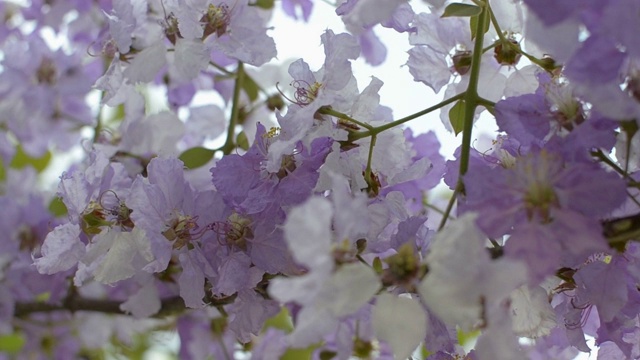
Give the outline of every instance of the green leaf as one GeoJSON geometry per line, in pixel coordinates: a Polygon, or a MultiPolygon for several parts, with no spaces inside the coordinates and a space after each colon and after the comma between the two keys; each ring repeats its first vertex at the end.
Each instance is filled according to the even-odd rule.
{"type": "MultiPolygon", "coordinates": [[[[473,40],[475,39],[477,35],[476,33],[477,29],[478,17],[476,16],[471,16],[470,21],[471,39],[473,40]]],[[[490,27],[490,21],[485,21],[483,32],[483,34],[487,32],[489,32],[488,31],[490,27]]]]}
{"type": "Polygon", "coordinates": [[[268,10],[272,9],[274,6],[274,0],[257,0],[254,5],[261,8],[268,10]]]}
{"type": "Polygon", "coordinates": [[[49,151],[40,158],[34,158],[27,154],[19,144],[18,144],[16,153],[10,164],[10,167],[16,169],[22,169],[26,167],[26,166],[30,166],[37,170],[37,172],[42,172],[46,168],[49,163],[51,159],[51,154],[49,151]]]}
{"type": "Polygon", "coordinates": [[[464,100],[460,100],[449,110],[449,119],[452,126],[454,130],[456,136],[463,131],[464,124],[465,118],[465,104],[464,100]]]}
{"type": "Polygon", "coordinates": [[[3,159],[0,156],[0,182],[3,182],[6,178],[6,172],[3,159]]]}
{"type": "Polygon", "coordinates": [[[124,119],[126,114],[125,113],[125,108],[123,104],[122,104],[112,109],[108,112],[105,114],[109,116],[105,118],[105,124],[110,124],[115,125],[121,123],[124,119]]]}
{"type": "Polygon", "coordinates": [[[258,97],[259,91],[259,87],[257,83],[247,74],[245,72],[245,75],[243,83],[243,89],[249,98],[252,102],[256,100],[258,97]]]}
{"type": "Polygon", "coordinates": [[[236,138],[236,143],[238,147],[246,151],[250,148],[249,142],[245,132],[243,131],[239,133],[236,138]]]}
{"type": "Polygon", "coordinates": [[[481,335],[481,331],[479,330],[473,330],[469,332],[465,332],[459,329],[458,328],[457,333],[458,341],[460,345],[464,346],[475,340],[481,335]]]}
{"type": "Polygon", "coordinates": [[[48,208],[49,212],[55,216],[56,217],[61,217],[67,214],[68,210],[67,210],[66,206],[60,197],[55,197],[49,204],[48,208]]]}
{"type": "Polygon", "coordinates": [[[179,158],[184,164],[187,169],[193,169],[207,164],[213,157],[216,151],[209,149],[202,147],[194,147],[183,152],[179,157],[179,158]]]}
{"type": "Polygon", "coordinates": [[[319,344],[314,344],[304,349],[288,349],[280,358],[280,360],[308,360],[312,359],[313,352],[321,345],[319,344]]]}
{"type": "Polygon", "coordinates": [[[372,267],[377,274],[382,274],[383,270],[383,265],[381,259],[378,257],[376,257],[373,261],[372,267]]]}
{"type": "Polygon", "coordinates": [[[35,300],[38,302],[46,302],[50,299],[51,295],[51,292],[47,292],[49,291],[38,294],[35,298],[35,300]]]}
{"type": "Polygon", "coordinates": [[[21,333],[14,333],[10,334],[0,335],[0,353],[18,354],[21,350],[25,344],[25,340],[21,333]]]}
{"type": "Polygon", "coordinates": [[[288,308],[283,307],[280,312],[276,315],[266,320],[263,327],[263,331],[269,328],[273,328],[282,330],[288,333],[292,332],[294,328],[291,317],[287,309],[288,308]]]}
{"type": "Polygon", "coordinates": [[[475,5],[466,4],[458,3],[451,3],[446,7],[442,16],[440,17],[470,17],[479,15],[482,11],[482,9],[475,5]]]}
{"type": "Polygon", "coordinates": [[[420,349],[420,354],[421,354],[423,359],[427,359],[432,353],[429,351],[428,350],[424,344],[423,344],[420,349]]]}

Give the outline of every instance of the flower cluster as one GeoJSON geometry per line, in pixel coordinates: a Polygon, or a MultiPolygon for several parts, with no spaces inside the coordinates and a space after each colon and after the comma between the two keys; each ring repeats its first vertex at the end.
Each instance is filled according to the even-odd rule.
{"type": "MultiPolygon", "coordinates": [[[[404,0],[348,0],[334,6],[348,32],[327,29],[320,37],[325,60],[317,70],[302,58],[288,65],[289,87],[260,79],[277,52],[270,19],[276,8],[272,0],[55,0],[0,4],[0,233],[0,359],[101,358],[112,348],[143,347],[150,334],[165,329],[177,329],[180,359],[286,358],[335,359],[570,359],[593,348],[587,340],[594,337],[599,359],[640,358],[640,201],[640,51],[636,53],[640,6],[636,0],[578,1],[471,1],[427,0],[419,6],[404,0]],[[383,64],[388,50],[373,30],[403,33],[409,46],[406,67],[411,76],[445,99],[399,119],[379,95],[384,82],[373,76],[365,87],[357,83],[353,66],[359,58],[373,65],[383,64]],[[438,110],[445,128],[462,137],[459,149],[444,158],[436,132],[418,133],[401,125],[438,110]],[[474,148],[474,122],[482,116],[494,121],[497,129],[488,148],[474,148]],[[41,186],[42,171],[56,166],[62,171],[54,195],[41,186]],[[71,150],[84,155],[62,165],[50,165],[50,160],[71,150]],[[199,94],[215,95],[217,102],[199,103],[199,94]],[[152,102],[165,105],[157,112],[152,102]]],[[[312,22],[314,6],[330,6],[309,0],[284,0],[277,4],[286,15],[312,22]]]]}

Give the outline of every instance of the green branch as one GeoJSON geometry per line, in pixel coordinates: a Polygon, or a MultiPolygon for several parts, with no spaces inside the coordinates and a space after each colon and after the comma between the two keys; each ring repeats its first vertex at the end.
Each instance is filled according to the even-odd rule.
{"type": "Polygon", "coordinates": [[[439,226],[439,230],[443,228],[453,208],[454,203],[460,194],[464,194],[464,184],[462,180],[468,169],[470,156],[473,123],[476,107],[481,103],[486,101],[478,95],[478,89],[480,69],[483,46],[483,30],[488,19],[490,12],[488,2],[482,6],[482,11],[478,16],[476,31],[476,35],[471,63],[469,83],[463,97],[465,108],[463,128],[463,135],[461,147],[460,164],[458,180],[441,222],[439,226]]]}
{"type": "Polygon", "coordinates": [[[329,107],[326,106],[319,108],[318,113],[333,116],[353,123],[364,128],[369,130],[373,130],[375,128],[374,127],[370,125],[352,118],[349,116],[343,113],[337,111],[329,107]]]}
{"type": "Polygon", "coordinates": [[[242,62],[238,62],[238,65],[235,83],[232,101],[232,105],[231,116],[227,132],[227,136],[226,140],[224,144],[220,149],[224,155],[230,154],[235,148],[234,137],[235,139],[235,128],[238,122],[240,111],[240,92],[243,86],[244,78],[245,76],[244,71],[244,67],[242,62]]]}
{"type": "Polygon", "coordinates": [[[461,93],[454,96],[426,109],[413,114],[395,121],[375,127],[370,130],[350,134],[349,139],[350,141],[354,141],[371,136],[376,135],[384,131],[400,125],[417,118],[425,115],[463,98],[465,94],[461,93]]]}

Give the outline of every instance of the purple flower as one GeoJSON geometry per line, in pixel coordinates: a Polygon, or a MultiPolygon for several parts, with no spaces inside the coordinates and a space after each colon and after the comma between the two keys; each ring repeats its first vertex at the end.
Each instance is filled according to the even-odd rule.
{"type": "Polygon", "coordinates": [[[297,154],[283,155],[279,167],[275,173],[263,169],[273,141],[265,131],[264,127],[259,123],[254,143],[247,153],[243,155],[229,155],[220,160],[212,170],[213,182],[229,206],[248,214],[255,214],[263,211],[273,204],[284,206],[294,205],[302,202],[310,195],[317,182],[319,175],[318,171],[331,148],[331,140],[327,138],[318,138],[313,141],[310,148],[301,148],[297,154]]]}
{"type": "MultiPolygon", "coordinates": [[[[351,0],[346,2],[336,9],[336,13],[341,16],[350,31],[357,33],[362,29],[371,27],[379,23],[389,20],[396,11],[396,9],[402,5],[406,5],[406,0],[394,0],[390,1],[382,0],[351,0]]],[[[406,11],[407,8],[402,9],[406,11]]]]}
{"type": "Polygon", "coordinates": [[[36,32],[26,36],[15,34],[3,44],[4,57],[1,63],[3,70],[0,74],[0,109],[4,115],[2,120],[7,129],[17,137],[25,151],[29,154],[38,157],[43,155],[51,144],[65,151],[77,143],[79,136],[77,129],[87,125],[93,125],[94,121],[90,109],[84,99],[98,75],[101,66],[100,61],[82,62],[82,58],[77,54],[70,55],[61,50],[53,51],[36,32]],[[25,45],[29,50],[28,55],[25,51],[25,45]]]}
{"type": "Polygon", "coordinates": [[[556,24],[574,15],[581,8],[579,0],[567,0],[559,3],[552,0],[524,0],[525,3],[531,11],[532,11],[549,26],[556,24]]]}
{"type": "Polygon", "coordinates": [[[540,85],[535,94],[527,94],[508,98],[497,103],[495,109],[496,122],[500,130],[506,132],[510,138],[517,140],[521,146],[545,146],[561,153],[569,161],[591,161],[590,151],[594,148],[609,150],[615,143],[615,129],[619,124],[602,116],[598,111],[588,110],[588,106],[576,95],[580,91],[569,83],[561,82],[557,78],[552,79],[544,74],[539,74],[540,85]]]}
{"type": "Polygon", "coordinates": [[[219,51],[230,57],[251,65],[258,66],[267,62],[276,56],[275,42],[266,33],[268,29],[261,8],[249,5],[247,0],[235,0],[231,1],[219,0],[209,0],[196,2],[173,1],[169,4],[165,5],[169,13],[167,18],[168,28],[164,30],[174,44],[181,38],[188,41],[197,40],[206,49],[219,51]]]}
{"type": "Polygon", "coordinates": [[[568,210],[593,218],[605,216],[619,206],[626,197],[625,185],[619,177],[593,164],[578,162],[567,162],[558,154],[544,150],[534,150],[528,154],[514,158],[510,155],[510,159],[501,166],[492,167],[487,165],[470,168],[464,179],[467,198],[463,209],[479,211],[480,215],[478,220],[480,227],[492,237],[500,236],[508,232],[511,227],[530,221],[538,223],[549,223],[554,221],[554,212],[559,209],[568,210]]]}
{"type": "MultiPolygon", "coordinates": [[[[468,213],[453,222],[435,237],[426,258],[430,270],[419,285],[419,293],[427,306],[448,326],[458,326],[465,331],[471,330],[483,316],[503,316],[492,313],[501,308],[501,302],[514,290],[524,283],[526,275],[526,269],[521,262],[505,258],[493,261],[484,246],[485,237],[475,224],[478,214],[468,213]]],[[[492,323],[491,318],[484,318],[488,323],[492,323]]]]}
{"type": "Polygon", "coordinates": [[[443,156],[439,153],[440,145],[434,132],[430,132],[414,137],[410,129],[405,129],[405,138],[411,145],[415,154],[412,158],[413,164],[402,174],[409,175],[416,170],[421,173],[413,179],[410,178],[414,176],[398,177],[395,179],[397,183],[382,189],[382,194],[386,194],[391,191],[398,191],[402,192],[407,200],[407,207],[411,210],[417,213],[423,209],[423,199],[425,192],[438,185],[443,175],[445,168],[445,161],[443,156]],[[426,170],[418,165],[422,164],[426,164],[426,170]],[[406,180],[401,182],[398,180],[406,180]]]}
{"type": "Polygon", "coordinates": [[[285,13],[289,16],[297,20],[299,15],[297,10],[299,9],[302,13],[302,17],[305,22],[308,22],[310,16],[313,8],[313,2],[310,0],[282,0],[282,8],[285,13]]]}
{"type": "Polygon", "coordinates": [[[166,269],[172,254],[172,249],[180,249],[199,237],[213,221],[219,219],[225,208],[216,208],[216,212],[204,210],[215,202],[212,192],[195,192],[184,179],[182,162],[174,158],[154,158],[147,167],[148,178],[138,177],[132,185],[131,193],[128,205],[132,210],[131,217],[137,228],[143,229],[150,241],[155,260],[144,269],[151,272],[158,272],[166,269]]]}
{"type": "Polygon", "coordinates": [[[572,58],[567,63],[564,72],[571,80],[587,85],[596,86],[599,84],[604,84],[617,79],[619,73],[626,57],[625,53],[619,50],[617,45],[607,38],[595,36],[591,36],[587,40],[583,42],[580,48],[574,53],[572,58]]]}
{"type": "Polygon", "coordinates": [[[360,52],[360,48],[355,38],[345,33],[335,35],[330,29],[321,36],[325,51],[325,61],[322,69],[316,72],[311,71],[308,64],[301,59],[291,64],[289,68],[289,73],[295,80],[291,83],[295,88],[294,105],[289,106],[286,116],[277,116],[281,127],[278,139],[271,144],[268,155],[267,170],[271,172],[277,172],[283,155],[293,150],[298,142],[306,137],[312,137],[304,143],[309,143],[315,138],[310,130],[314,127],[314,118],[317,110],[324,106],[330,106],[339,111],[345,111],[350,108],[357,93],[357,87],[355,79],[352,73],[350,60],[356,59],[360,52]]]}

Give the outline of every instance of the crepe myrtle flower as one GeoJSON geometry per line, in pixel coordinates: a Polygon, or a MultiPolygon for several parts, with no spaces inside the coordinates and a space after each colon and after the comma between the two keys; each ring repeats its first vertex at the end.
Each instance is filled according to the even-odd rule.
{"type": "Polygon", "coordinates": [[[356,312],[374,296],[381,286],[380,281],[372,269],[356,261],[336,266],[332,249],[341,245],[334,242],[331,229],[332,219],[341,209],[334,210],[330,201],[322,197],[312,197],[302,204],[293,208],[289,213],[284,226],[284,237],[296,263],[307,269],[303,275],[274,279],[268,289],[270,297],[283,302],[296,303],[302,307],[295,317],[295,330],[285,339],[292,347],[303,347],[323,339],[324,335],[333,332],[345,317],[356,312]]]}
{"type": "Polygon", "coordinates": [[[539,85],[535,93],[512,97],[499,101],[496,105],[496,122],[500,130],[505,132],[513,139],[519,141],[521,145],[526,146],[536,145],[541,146],[546,143],[550,143],[570,159],[585,161],[592,157],[589,152],[592,148],[611,149],[616,140],[615,130],[619,124],[605,117],[599,112],[593,109],[581,99],[578,88],[564,78],[559,76],[552,77],[545,73],[540,73],[537,77],[539,85]]]}
{"type": "Polygon", "coordinates": [[[216,206],[216,197],[214,191],[195,191],[185,179],[183,165],[180,160],[173,158],[153,158],[147,167],[148,177],[139,176],[133,183],[128,204],[133,211],[131,217],[136,226],[144,229],[151,243],[151,247],[155,260],[146,267],[145,271],[160,272],[167,268],[173,251],[193,247],[192,242],[199,239],[211,230],[215,220],[221,218],[224,207],[216,206]]]}
{"type": "Polygon", "coordinates": [[[248,0],[217,0],[193,2],[178,0],[163,2],[161,11],[164,15],[165,35],[176,46],[180,40],[195,41],[199,47],[205,49],[209,52],[218,51],[230,57],[251,65],[259,66],[267,62],[276,56],[275,42],[267,33],[268,28],[261,9],[255,6],[249,6],[248,0]]]}
{"type": "Polygon", "coordinates": [[[606,252],[609,248],[603,236],[599,219],[608,215],[623,203],[626,197],[625,182],[614,173],[609,172],[593,163],[567,160],[562,154],[547,148],[531,148],[528,153],[520,154],[516,151],[503,155],[498,163],[486,161],[480,155],[473,160],[464,179],[466,198],[460,208],[461,212],[474,211],[480,214],[477,220],[479,227],[490,237],[496,239],[509,233],[504,250],[507,257],[523,260],[529,266],[529,284],[535,286],[562,266],[572,267],[582,263],[586,258],[595,252],[606,252]]]}
{"type": "Polygon", "coordinates": [[[466,75],[470,69],[472,54],[470,50],[473,46],[467,18],[458,17],[440,18],[436,13],[422,13],[415,16],[413,22],[416,30],[409,35],[410,42],[414,47],[409,50],[409,59],[407,63],[410,72],[414,77],[414,81],[420,81],[431,88],[437,93],[448,83],[453,72],[459,75],[466,75]]]}
{"type": "Polygon", "coordinates": [[[562,154],[543,148],[534,148],[528,154],[509,153],[506,160],[499,166],[485,162],[473,162],[478,165],[471,166],[464,178],[466,197],[463,207],[464,211],[477,211],[481,214],[478,219],[480,227],[492,237],[504,235],[514,226],[529,222],[548,224],[559,218],[558,211],[569,211],[593,219],[607,215],[623,203],[626,196],[625,185],[620,177],[599,167],[595,164],[587,162],[574,162],[563,159],[562,154]]]}
{"type": "Polygon", "coordinates": [[[297,20],[300,15],[305,22],[308,22],[310,16],[313,9],[313,2],[310,0],[282,0],[282,8],[285,13],[286,14],[296,20],[297,20]]]}
{"type": "Polygon", "coordinates": [[[469,212],[452,222],[435,236],[425,260],[430,269],[418,287],[421,298],[428,308],[449,327],[458,327],[464,331],[482,329],[483,335],[480,339],[486,344],[477,347],[476,351],[491,352],[493,356],[484,355],[480,359],[507,359],[518,358],[513,347],[517,345],[517,339],[513,332],[509,316],[510,309],[504,305],[510,294],[524,283],[526,276],[526,268],[522,262],[508,258],[492,259],[485,247],[486,240],[485,236],[476,225],[478,214],[469,212]],[[494,355],[501,352],[508,355],[504,357],[494,355]]]}
{"type": "Polygon", "coordinates": [[[297,87],[293,102],[285,115],[276,114],[280,128],[280,136],[270,146],[270,150],[268,154],[267,169],[271,172],[277,171],[281,157],[296,147],[298,142],[302,140],[306,145],[315,139],[309,134],[316,124],[317,112],[322,106],[330,106],[339,111],[347,112],[352,105],[358,92],[356,81],[351,69],[351,60],[356,59],[360,52],[360,47],[354,37],[346,33],[336,34],[328,29],[321,37],[325,53],[324,65],[320,70],[313,72],[305,61],[300,59],[290,64],[288,72],[294,80],[293,86],[297,87]]]}
{"type": "Polygon", "coordinates": [[[101,70],[100,60],[83,63],[81,57],[76,54],[68,54],[61,49],[53,51],[43,38],[36,32],[28,35],[14,34],[3,43],[3,58],[0,64],[3,70],[0,74],[0,110],[3,114],[2,127],[14,135],[28,154],[39,157],[45,153],[51,144],[60,149],[66,150],[77,144],[79,133],[77,129],[87,125],[93,126],[94,121],[89,107],[84,99],[101,70]]]}
{"type": "Polygon", "coordinates": [[[266,164],[270,148],[277,137],[277,130],[273,129],[267,132],[263,125],[258,124],[255,141],[251,148],[243,155],[231,154],[221,159],[211,171],[214,184],[229,206],[244,214],[255,214],[263,212],[273,204],[280,206],[286,206],[300,203],[310,196],[319,176],[318,170],[323,163],[331,148],[331,139],[326,137],[315,139],[308,149],[302,146],[292,153],[282,155],[276,171],[270,172],[266,164]]]}

